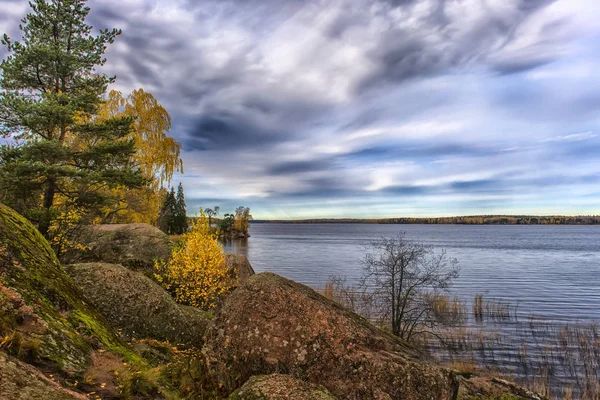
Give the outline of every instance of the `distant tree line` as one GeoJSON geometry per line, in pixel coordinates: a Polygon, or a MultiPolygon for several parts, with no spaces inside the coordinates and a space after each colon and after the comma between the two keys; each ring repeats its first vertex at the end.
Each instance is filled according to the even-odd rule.
{"type": "Polygon", "coordinates": [[[409,217],[397,218],[373,219],[315,219],[293,220],[254,220],[253,223],[295,223],[299,224],[318,223],[350,223],[354,224],[358,223],[369,224],[451,224],[474,225],[600,225],[600,216],[513,216],[491,215],[483,215],[481,216],[465,216],[430,218],[413,218],[409,217]]]}

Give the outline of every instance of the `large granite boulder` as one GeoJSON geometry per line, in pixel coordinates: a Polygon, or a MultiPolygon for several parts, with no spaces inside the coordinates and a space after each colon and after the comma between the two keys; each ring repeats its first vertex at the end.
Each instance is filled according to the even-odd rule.
{"type": "Polygon", "coordinates": [[[285,373],[310,383],[323,385],[335,396],[345,399],[453,399],[458,391],[458,381],[451,371],[422,362],[415,351],[403,341],[378,329],[359,316],[326,299],[309,288],[271,273],[262,273],[249,278],[247,282],[230,294],[226,299],[207,335],[207,353],[214,368],[226,370],[242,384],[253,375],[277,373],[285,373]]]}
{"type": "Polygon", "coordinates": [[[324,387],[307,383],[287,375],[275,374],[264,376],[256,376],[251,378],[238,390],[229,397],[230,400],[336,400],[324,387]]]}
{"type": "Polygon", "coordinates": [[[10,208],[0,204],[0,337],[4,338],[1,349],[17,358],[64,375],[73,375],[81,373],[89,363],[92,349],[102,347],[122,355],[134,357],[129,348],[124,345],[117,334],[87,300],[81,290],[63,269],[49,245],[31,223],[10,208]]]}
{"type": "Polygon", "coordinates": [[[127,338],[152,339],[190,346],[200,347],[203,342],[203,338],[210,314],[193,307],[185,306],[176,303],[172,297],[159,285],[141,273],[130,270],[120,265],[100,263],[72,264],[66,267],[68,272],[79,285],[93,305],[113,327],[118,328],[127,338]]]}
{"type": "Polygon", "coordinates": [[[228,376],[234,389],[247,382],[235,395],[261,393],[264,398],[305,398],[291,396],[297,388],[301,396],[321,385],[332,395],[341,399],[518,399],[538,399],[542,397],[516,385],[498,379],[466,375],[428,362],[413,348],[400,339],[377,328],[361,317],[331,301],[305,286],[271,273],[261,273],[250,278],[227,297],[208,330],[205,351],[212,370],[228,376]],[[252,375],[287,374],[256,378],[252,375]],[[286,393],[286,384],[291,388],[286,393]]]}
{"type": "Polygon", "coordinates": [[[147,224],[137,223],[133,224],[117,224],[95,225],[82,228],[74,239],[85,247],[85,250],[75,249],[70,250],[60,258],[63,264],[72,264],[90,262],[100,262],[114,264],[120,264],[130,269],[142,271],[151,277],[154,269],[154,260],[157,258],[165,260],[169,258],[174,244],[166,234],[157,228],[147,224]]]}

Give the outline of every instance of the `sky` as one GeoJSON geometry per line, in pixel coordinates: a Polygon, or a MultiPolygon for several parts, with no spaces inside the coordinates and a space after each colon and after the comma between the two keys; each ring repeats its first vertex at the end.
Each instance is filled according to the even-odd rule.
{"type": "MultiPolygon", "coordinates": [[[[89,0],[89,23],[96,28],[120,28],[124,32],[108,50],[104,73],[118,76],[113,88],[127,93],[139,87],[152,93],[174,118],[170,134],[181,143],[185,174],[176,174],[173,184],[183,183],[190,215],[201,207],[220,206],[223,213],[241,205],[250,207],[255,219],[480,215],[485,214],[600,214],[600,0],[89,0]]],[[[18,24],[29,8],[25,0],[0,0],[0,31],[18,40],[18,24]]]]}

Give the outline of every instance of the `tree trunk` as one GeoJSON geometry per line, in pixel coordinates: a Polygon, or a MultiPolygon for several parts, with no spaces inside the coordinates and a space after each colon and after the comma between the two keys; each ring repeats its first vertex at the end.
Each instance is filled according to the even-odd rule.
{"type": "Polygon", "coordinates": [[[43,206],[44,212],[37,228],[44,237],[48,238],[48,233],[51,221],[51,209],[53,204],[55,193],[56,183],[56,179],[57,178],[53,177],[48,178],[43,200],[43,206]]]}

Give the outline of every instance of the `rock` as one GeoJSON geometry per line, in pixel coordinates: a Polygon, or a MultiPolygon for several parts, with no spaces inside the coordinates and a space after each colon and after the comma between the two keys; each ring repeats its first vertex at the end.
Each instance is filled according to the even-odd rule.
{"type": "Polygon", "coordinates": [[[203,338],[210,314],[195,308],[177,304],[174,300],[163,288],[141,273],[129,270],[121,265],[98,263],[88,263],[70,265],[66,267],[68,272],[79,285],[93,305],[112,326],[121,330],[127,338],[152,339],[190,346],[200,347],[203,343],[203,338]]]}
{"type": "Polygon", "coordinates": [[[128,357],[135,357],[114,331],[88,302],[79,288],[63,269],[49,245],[31,223],[10,208],[0,204],[0,337],[4,338],[2,350],[20,359],[59,373],[65,375],[77,374],[84,371],[89,362],[92,348],[102,347],[128,357]]]}
{"type": "Polygon", "coordinates": [[[73,392],[62,387],[55,382],[47,378],[40,372],[34,368],[17,360],[9,358],[6,354],[0,352],[0,400],[85,400],[90,398],[74,392],[73,392]]]}
{"type": "Polygon", "coordinates": [[[459,377],[460,388],[456,399],[461,400],[488,399],[533,400],[540,400],[548,398],[508,381],[497,378],[489,377],[472,376],[468,377],[459,377]]]}
{"type": "Polygon", "coordinates": [[[228,398],[231,400],[336,400],[324,387],[309,384],[288,375],[273,374],[266,376],[255,376],[251,378],[237,391],[228,398]]]}
{"type": "Polygon", "coordinates": [[[249,278],[247,282],[230,294],[225,300],[207,334],[206,352],[214,368],[228,371],[231,377],[238,377],[238,386],[253,375],[284,372],[310,383],[323,385],[335,396],[345,399],[453,399],[458,389],[458,382],[451,371],[422,362],[415,351],[403,341],[378,329],[359,316],[326,299],[309,288],[271,273],[262,273],[249,278]]]}
{"type": "Polygon", "coordinates": [[[235,271],[235,275],[239,283],[245,283],[251,276],[255,275],[255,272],[250,264],[248,260],[244,255],[236,254],[226,254],[226,264],[231,270],[235,271]]]}
{"type": "Polygon", "coordinates": [[[174,245],[167,235],[157,228],[147,224],[135,223],[137,224],[117,224],[97,225],[85,227],[78,233],[77,242],[87,247],[85,250],[71,250],[61,257],[63,264],[72,264],[88,262],[101,262],[113,264],[120,264],[132,270],[139,270],[151,277],[154,270],[154,259],[159,258],[165,260],[169,258],[174,245]]]}

